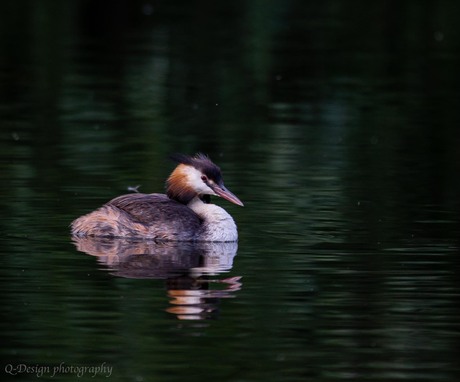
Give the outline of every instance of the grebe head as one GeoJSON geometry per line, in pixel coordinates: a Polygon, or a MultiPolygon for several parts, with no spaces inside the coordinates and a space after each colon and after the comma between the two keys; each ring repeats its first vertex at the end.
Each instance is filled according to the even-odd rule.
{"type": "Polygon", "coordinates": [[[211,161],[206,155],[199,153],[192,157],[180,154],[174,154],[171,158],[179,163],[166,182],[166,188],[168,197],[187,205],[195,196],[213,195],[221,197],[237,205],[243,206],[243,203],[231,192],[227,189],[224,185],[220,168],[211,161]]]}

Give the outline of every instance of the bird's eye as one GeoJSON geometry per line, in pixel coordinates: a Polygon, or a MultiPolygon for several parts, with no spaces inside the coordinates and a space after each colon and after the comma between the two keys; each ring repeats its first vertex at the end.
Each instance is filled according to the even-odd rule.
{"type": "Polygon", "coordinates": [[[208,180],[207,176],[203,175],[202,174],[201,179],[205,182],[209,181],[208,180]]]}

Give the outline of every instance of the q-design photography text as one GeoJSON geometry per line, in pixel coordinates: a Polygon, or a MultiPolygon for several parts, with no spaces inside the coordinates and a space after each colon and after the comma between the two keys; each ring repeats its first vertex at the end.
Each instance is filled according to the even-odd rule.
{"type": "Polygon", "coordinates": [[[113,367],[104,362],[99,365],[94,365],[88,366],[67,364],[64,362],[59,363],[61,364],[50,366],[52,365],[28,364],[23,363],[11,364],[6,364],[4,369],[5,373],[12,375],[23,375],[25,374],[34,375],[39,378],[45,376],[53,378],[53,377],[64,374],[73,374],[79,378],[89,374],[93,378],[97,376],[109,378],[112,375],[113,367]]]}

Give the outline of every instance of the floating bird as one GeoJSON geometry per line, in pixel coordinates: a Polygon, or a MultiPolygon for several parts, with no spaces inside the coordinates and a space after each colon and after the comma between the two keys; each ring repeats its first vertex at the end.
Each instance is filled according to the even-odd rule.
{"type": "Polygon", "coordinates": [[[71,231],[74,236],[120,237],[142,239],[151,239],[161,241],[189,241],[232,242],[238,239],[237,228],[233,218],[223,208],[211,203],[211,196],[218,196],[240,206],[244,206],[242,202],[232,193],[224,185],[220,168],[212,162],[208,156],[201,154],[191,156],[176,154],[171,158],[179,163],[166,181],[166,194],[148,194],[136,193],[123,195],[111,200],[98,209],[73,221],[71,225],[71,231]]]}

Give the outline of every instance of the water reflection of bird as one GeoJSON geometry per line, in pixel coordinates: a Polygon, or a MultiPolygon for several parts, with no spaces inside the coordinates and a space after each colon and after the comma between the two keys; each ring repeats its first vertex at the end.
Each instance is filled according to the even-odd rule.
{"type": "Polygon", "coordinates": [[[238,237],[237,230],[234,220],[223,208],[210,203],[210,195],[219,196],[235,204],[243,206],[242,202],[224,186],[220,169],[206,155],[198,154],[193,157],[178,154],[173,157],[179,164],[167,179],[166,194],[145,194],[135,193],[120,196],[110,201],[98,209],[73,221],[71,225],[72,234],[79,236],[118,237],[144,238],[169,241],[213,241],[217,242],[236,241],[238,237]]]}
{"type": "Polygon", "coordinates": [[[127,278],[146,279],[165,279],[170,306],[165,310],[180,319],[192,320],[214,318],[219,311],[219,303],[221,299],[235,297],[234,293],[242,288],[239,276],[222,278],[221,275],[229,271],[232,267],[237,248],[237,242],[169,242],[157,243],[150,241],[115,238],[82,237],[74,236],[73,240],[78,250],[97,257],[99,262],[107,267],[115,276],[127,278]]]}

